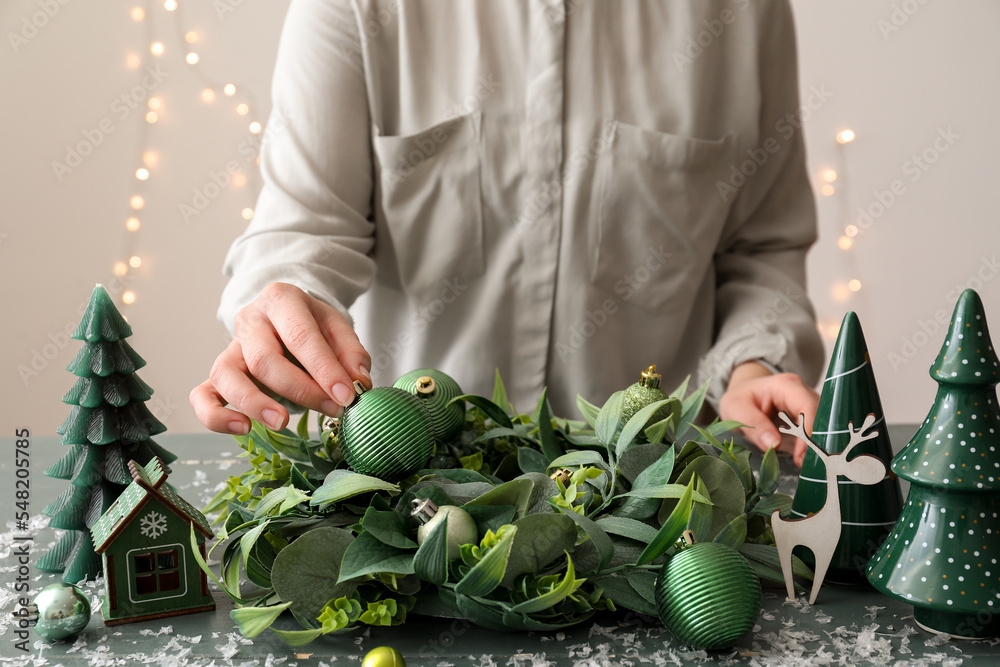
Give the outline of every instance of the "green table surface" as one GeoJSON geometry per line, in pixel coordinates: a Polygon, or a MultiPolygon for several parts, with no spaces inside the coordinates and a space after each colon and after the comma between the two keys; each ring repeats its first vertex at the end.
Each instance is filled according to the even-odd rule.
{"type": "MultiPolygon", "coordinates": [[[[923,665],[1000,664],[1000,641],[960,641],[922,631],[913,623],[912,608],[864,587],[823,586],[816,606],[810,607],[800,593],[797,602],[786,602],[783,588],[766,587],[758,625],[733,649],[712,653],[690,650],[668,634],[657,619],[626,612],[605,615],[560,633],[501,633],[478,628],[462,620],[448,621],[414,616],[398,628],[365,627],[339,636],[322,638],[305,647],[290,648],[270,631],[250,640],[239,635],[228,614],[234,605],[214,587],[217,611],[112,627],[104,627],[99,609],[104,584],[92,581],[85,587],[95,612],[88,627],[76,640],[49,644],[31,633],[28,654],[14,648],[17,640],[9,613],[18,604],[13,585],[17,567],[14,546],[14,437],[0,438],[0,513],[7,527],[0,540],[0,663],[18,665],[126,665],[139,664],[204,665],[357,665],[370,649],[389,644],[402,652],[409,665],[459,666],[636,665],[739,664],[762,665],[845,665],[874,664],[923,665]]],[[[241,450],[230,437],[207,433],[191,435],[164,434],[155,440],[180,458],[172,466],[171,484],[189,501],[203,507],[229,475],[240,471],[245,463],[235,457],[241,450]]],[[[48,528],[40,510],[63,490],[68,482],[44,477],[42,471],[66,451],[57,437],[32,437],[30,446],[32,559],[36,558],[55,541],[55,530],[48,528]]],[[[794,493],[796,470],[789,459],[782,459],[782,491],[794,493]]],[[[892,426],[889,431],[897,451],[916,430],[916,426],[892,426]]],[[[32,570],[32,593],[59,579],[54,575],[32,570]]]]}

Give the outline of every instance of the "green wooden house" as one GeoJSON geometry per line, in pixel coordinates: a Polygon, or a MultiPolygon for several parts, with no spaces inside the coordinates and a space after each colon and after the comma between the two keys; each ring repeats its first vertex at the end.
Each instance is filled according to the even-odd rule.
{"type": "Polygon", "coordinates": [[[167,483],[167,469],[157,456],[144,467],[132,460],[128,465],[133,481],[91,529],[95,550],[102,558],[106,589],[102,610],[105,625],[111,625],[212,610],[215,606],[205,574],[198,565],[191,550],[190,532],[193,525],[202,558],[205,553],[204,539],[214,537],[209,524],[199,511],[184,500],[167,483]]]}

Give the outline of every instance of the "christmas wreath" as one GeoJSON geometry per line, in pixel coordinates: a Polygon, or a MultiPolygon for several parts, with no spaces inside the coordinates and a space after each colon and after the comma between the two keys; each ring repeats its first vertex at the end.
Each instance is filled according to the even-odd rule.
{"type": "MultiPolygon", "coordinates": [[[[498,372],[492,398],[462,394],[452,379],[436,370],[420,370],[400,378],[395,391],[426,399],[410,406],[396,395],[379,395],[352,407],[333,429],[319,418],[317,439],[309,438],[309,412],[303,414],[295,430],[273,431],[256,422],[248,435],[236,437],[251,467],[231,479],[205,510],[218,513],[218,538],[208,555],[221,550],[218,576],[199,555],[200,565],[237,606],[230,615],[247,638],[270,629],[294,647],[360,625],[400,625],[412,614],[467,619],[486,628],[513,631],[553,631],[580,623],[601,611],[621,608],[657,616],[657,575],[680,548],[682,533],[735,550],[760,579],[783,581],[769,521],[772,512],[791,508],[791,497],[777,492],[780,471],[774,449],[765,454],[755,477],[748,448],[722,436],[739,424],[718,420],[701,429],[693,424],[705,401],[707,384],[689,392],[687,380],[669,395],[659,389],[653,366],[636,385],[613,394],[601,407],[576,399],[583,421],[554,416],[544,390],[532,414],[521,414],[510,404],[498,372]],[[302,629],[279,629],[272,624],[287,611],[302,629]],[[414,471],[412,450],[419,450],[414,471]],[[368,451],[373,442],[384,449],[368,451]]],[[[811,571],[796,558],[795,575],[811,579],[811,571]]]]}

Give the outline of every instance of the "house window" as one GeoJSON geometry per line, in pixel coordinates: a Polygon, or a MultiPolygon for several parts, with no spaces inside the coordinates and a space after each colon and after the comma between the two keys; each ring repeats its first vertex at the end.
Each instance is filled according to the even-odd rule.
{"type": "Polygon", "coordinates": [[[136,589],[137,594],[143,596],[163,592],[175,591],[181,589],[180,565],[177,548],[158,551],[133,554],[136,589]]]}
{"type": "Polygon", "coordinates": [[[134,561],[135,565],[134,570],[138,574],[150,572],[154,571],[154,562],[152,553],[143,553],[134,555],[134,561]]]}

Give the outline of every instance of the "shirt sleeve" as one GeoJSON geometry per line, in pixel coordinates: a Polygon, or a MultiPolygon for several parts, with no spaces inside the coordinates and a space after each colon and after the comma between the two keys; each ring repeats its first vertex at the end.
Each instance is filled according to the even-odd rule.
{"type": "Polygon", "coordinates": [[[759,144],[739,156],[737,167],[746,180],[732,190],[720,185],[720,196],[734,196],[732,209],[714,259],[716,284],[715,343],[702,361],[700,372],[703,379],[712,378],[708,396],[716,404],[723,393],[734,366],[755,359],[782,370],[798,373],[809,386],[817,383],[824,354],[812,306],[806,293],[805,256],[817,237],[815,204],[808,178],[802,133],[793,17],[787,0],[766,4],[759,37],[760,123],[759,144]]]}
{"type": "Polygon", "coordinates": [[[217,315],[232,333],[235,314],[254,299],[266,285],[277,281],[292,284],[314,297],[337,308],[350,320],[346,308],[373,283],[376,267],[370,255],[374,245],[371,209],[373,183],[369,112],[362,63],[362,43],[349,3],[318,0],[294,0],[290,5],[280,41],[272,85],[273,108],[260,146],[260,163],[263,185],[252,222],[229,250],[222,272],[229,278],[217,315]]]}

